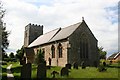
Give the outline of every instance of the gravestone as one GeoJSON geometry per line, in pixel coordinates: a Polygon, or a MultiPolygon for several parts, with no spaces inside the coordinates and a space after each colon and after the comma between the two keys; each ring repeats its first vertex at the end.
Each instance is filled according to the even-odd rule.
{"type": "Polygon", "coordinates": [[[106,66],[106,62],[103,62],[103,66],[106,66]]]}
{"type": "Polygon", "coordinates": [[[68,67],[66,68],[71,69],[71,64],[66,64],[65,67],[68,67]]]}
{"type": "Polygon", "coordinates": [[[25,72],[26,68],[26,64],[22,64],[21,71],[21,78],[25,78],[26,74],[26,70],[25,72]]]}
{"type": "Polygon", "coordinates": [[[51,74],[53,79],[54,77],[55,79],[55,75],[60,73],[56,71],[53,71],[51,74]]]}
{"type": "Polygon", "coordinates": [[[83,62],[82,60],[81,65],[82,69],[85,69],[86,67],[84,60],[83,62]]]}
{"type": "Polygon", "coordinates": [[[78,69],[78,63],[76,61],[73,65],[73,67],[74,69],[78,69]]]}
{"type": "Polygon", "coordinates": [[[37,68],[37,78],[46,78],[46,62],[42,63],[40,63],[37,68]]]}
{"type": "Polygon", "coordinates": [[[28,64],[23,64],[23,66],[21,68],[21,78],[26,78],[30,79],[31,77],[31,63],[26,63],[28,64]]]}
{"type": "Polygon", "coordinates": [[[69,71],[67,67],[63,67],[61,70],[60,74],[62,75],[60,76],[68,76],[70,71],[69,71]]]}
{"type": "Polygon", "coordinates": [[[112,64],[112,60],[111,59],[109,64],[111,65],[112,64]]]}
{"type": "Polygon", "coordinates": [[[26,66],[26,78],[31,78],[31,70],[32,66],[31,63],[27,63],[26,66]]]}

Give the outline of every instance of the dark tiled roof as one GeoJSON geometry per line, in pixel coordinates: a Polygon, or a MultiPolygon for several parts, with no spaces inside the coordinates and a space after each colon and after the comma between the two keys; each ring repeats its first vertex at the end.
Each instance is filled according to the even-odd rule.
{"type": "Polygon", "coordinates": [[[79,23],[69,26],[65,28],[62,28],[50,41],[50,42],[58,40],[64,39],[70,36],[78,27],[81,23],[79,21],[79,23]]]}
{"type": "Polygon", "coordinates": [[[120,56],[120,52],[116,53],[115,53],[108,57],[108,61],[109,60],[115,59],[119,54],[120,56]]]}
{"type": "Polygon", "coordinates": [[[51,42],[58,40],[64,39],[68,37],[78,28],[81,23],[80,21],[79,23],[77,23],[73,25],[71,25],[67,27],[63,28],[59,28],[51,31],[40,36],[29,45],[28,47],[32,47],[40,45],[51,42]]]}

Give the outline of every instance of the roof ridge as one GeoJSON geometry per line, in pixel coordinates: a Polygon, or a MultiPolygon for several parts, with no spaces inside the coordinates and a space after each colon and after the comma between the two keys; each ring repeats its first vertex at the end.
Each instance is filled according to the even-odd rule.
{"type": "Polygon", "coordinates": [[[60,27],[59,29],[53,36],[49,41],[62,29],[60,27]]]}
{"type": "Polygon", "coordinates": [[[116,58],[120,53],[120,52],[119,52],[113,57],[116,58]]]}
{"type": "Polygon", "coordinates": [[[81,24],[83,22],[77,22],[79,23],[72,24],[66,27],[62,28],[63,29],[67,28],[74,25],[81,24]]]}
{"type": "Polygon", "coordinates": [[[58,28],[57,28],[47,32],[42,35],[44,35],[56,30],[61,28],[62,27],[58,28]]]}
{"type": "Polygon", "coordinates": [[[64,28],[57,28],[47,32],[42,35],[41,35],[30,44],[29,47],[33,47],[34,46],[39,45],[53,41],[55,41],[59,39],[57,38],[62,39],[66,38],[71,35],[82,22],[79,22],[68,26],[64,28]],[[64,35],[60,34],[62,33],[64,32],[67,34],[64,35]],[[44,38],[45,40],[43,40],[44,38]],[[67,33],[66,32],[67,30],[67,33]],[[45,39],[45,38],[46,38],[47,39],[45,39]],[[33,44],[32,45],[32,43],[33,43],[33,44]]]}
{"type": "Polygon", "coordinates": [[[58,29],[63,29],[74,25],[82,23],[83,22],[77,22],[79,23],[72,24],[66,27],[62,28],[60,27],[47,32],[42,35],[49,33],[58,29]]]}

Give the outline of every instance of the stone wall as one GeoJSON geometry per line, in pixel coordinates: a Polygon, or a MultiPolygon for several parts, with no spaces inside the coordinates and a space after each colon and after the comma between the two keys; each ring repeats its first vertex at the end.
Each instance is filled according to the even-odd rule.
{"type": "MultiPolygon", "coordinates": [[[[54,66],[66,66],[64,65],[68,63],[73,64],[74,62],[78,62],[80,66],[80,63],[83,61],[85,61],[87,65],[94,65],[95,60],[98,64],[99,60],[99,55],[97,49],[98,51],[97,46],[97,40],[92,33],[91,30],[90,30],[85,22],[82,22],[81,24],[73,33],[68,39],[56,41],[54,42],[50,42],[52,43],[42,45],[35,48],[34,49],[35,54],[36,54],[38,49],[40,48],[44,50],[45,54],[44,52],[44,58],[46,61],[47,66],[49,63],[48,59],[51,58],[51,65],[54,66]],[[83,33],[85,35],[88,41],[88,58],[80,58],[80,42],[84,36],[83,37],[83,33]],[[63,57],[61,58],[58,57],[58,47],[59,43],[61,43],[63,48],[62,49],[63,57]],[[53,44],[55,47],[55,58],[52,58],[51,48],[53,44]]],[[[35,35],[30,35],[33,36],[35,35]]]]}
{"type": "Polygon", "coordinates": [[[26,57],[26,63],[33,63],[34,62],[35,54],[33,49],[31,48],[25,48],[25,52],[24,56],[26,57]]]}
{"type": "Polygon", "coordinates": [[[69,58],[69,61],[72,65],[76,60],[79,64],[80,65],[82,61],[85,61],[87,65],[93,65],[94,64],[94,60],[95,61],[99,62],[99,55],[97,51],[97,40],[96,39],[90,30],[84,22],[83,22],[74,33],[70,36],[69,41],[70,39],[71,49],[69,49],[69,56],[68,54],[69,58]],[[79,51],[80,46],[80,42],[82,38],[82,36],[80,35],[85,34],[87,38],[89,43],[88,44],[88,58],[80,58],[80,49],[79,51]]]}
{"type": "Polygon", "coordinates": [[[67,62],[67,47],[68,41],[62,41],[58,42],[52,43],[45,45],[41,46],[37,47],[38,48],[34,48],[35,55],[37,51],[39,48],[40,47],[42,49],[44,49],[45,53],[44,54],[44,58],[46,61],[47,66],[49,64],[49,60],[47,59],[51,58],[51,65],[54,66],[65,66],[65,65],[67,62]],[[61,58],[58,57],[58,48],[57,50],[58,46],[59,43],[61,43],[63,47],[62,49],[63,53],[62,51],[63,55],[63,57],[61,58]],[[51,46],[54,45],[55,47],[55,58],[52,58],[51,50],[51,46]]]}
{"type": "Polygon", "coordinates": [[[120,61],[120,55],[114,60],[116,61],[120,61]]]}

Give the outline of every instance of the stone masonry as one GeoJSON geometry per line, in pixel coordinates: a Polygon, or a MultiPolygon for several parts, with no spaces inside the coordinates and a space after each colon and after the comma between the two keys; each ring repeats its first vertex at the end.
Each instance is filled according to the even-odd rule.
{"type": "MultiPolygon", "coordinates": [[[[72,64],[72,65],[76,62],[77,62],[79,66],[83,60],[87,66],[93,66],[96,61],[97,65],[99,62],[99,57],[97,45],[98,41],[95,37],[92,32],[89,28],[84,20],[80,23],[78,23],[62,29],[61,27],[50,39],[46,37],[50,37],[45,35],[43,35],[43,26],[32,25],[30,24],[26,26],[24,42],[24,46],[27,47],[31,42],[32,46],[30,48],[34,50],[34,54],[33,52],[32,54],[36,55],[37,51],[37,50],[41,48],[44,52],[44,59],[46,60],[46,64],[49,65],[49,57],[51,60],[51,65],[54,66],[65,66],[65,64],[72,64]],[[59,52],[58,45],[61,44],[62,50],[62,57],[59,57],[59,52]],[[55,48],[55,57],[52,57],[52,49],[51,51],[52,44],[55,48]],[[38,42],[41,40],[41,41],[45,41],[43,40],[40,39],[46,39],[45,40],[49,39],[48,42],[44,43],[38,42]],[[36,39],[39,35],[40,40],[38,39],[39,41],[36,42],[36,39]],[[42,38],[41,36],[42,34],[42,38]],[[35,42],[35,46],[34,44],[35,42]]],[[[29,60],[26,61],[34,62],[34,57],[29,57],[29,60]]],[[[50,34],[55,32],[55,29],[54,32],[52,31],[46,34],[51,36],[52,35],[50,34]]],[[[31,54],[30,52],[30,55],[26,55],[27,59],[31,54]]]]}

